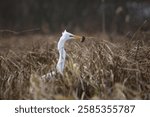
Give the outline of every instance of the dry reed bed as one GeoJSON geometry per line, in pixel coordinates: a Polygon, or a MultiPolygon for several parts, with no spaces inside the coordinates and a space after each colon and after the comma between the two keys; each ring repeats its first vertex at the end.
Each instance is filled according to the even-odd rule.
{"type": "MultiPolygon", "coordinates": [[[[31,45],[29,49],[19,50],[20,49],[10,50],[6,52],[1,51],[0,56],[0,99],[150,99],[150,46],[139,41],[130,41],[126,40],[124,43],[118,42],[117,44],[108,41],[95,39],[96,40],[88,40],[84,43],[80,43],[72,41],[66,44],[67,58],[65,68],[64,77],[57,73],[53,75],[51,79],[41,79],[40,75],[41,76],[49,72],[56,72],[55,68],[58,58],[58,53],[56,49],[56,42],[42,42],[39,38],[39,41],[31,45]]],[[[17,41],[10,44],[13,44],[17,46],[17,41]]],[[[27,43],[23,45],[25,47],[29,45],[27,43]]],[[[27,42],[30,43],[31,41],[27,42]]]]}

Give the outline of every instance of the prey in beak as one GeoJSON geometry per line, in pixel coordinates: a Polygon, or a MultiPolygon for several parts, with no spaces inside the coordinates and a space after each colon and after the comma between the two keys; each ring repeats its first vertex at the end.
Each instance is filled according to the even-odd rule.
{"type": "Polygon", "coordinates": [[[84,42],[85,40],[85,36],[82,36],[81,42],[84,42]]]}
{"type": "Polygon", "coordinates": [[[73,35],[73,38],[81,41],[82,42],[86,41],[85,40],[85,36],[83,36],[73,35]]]}

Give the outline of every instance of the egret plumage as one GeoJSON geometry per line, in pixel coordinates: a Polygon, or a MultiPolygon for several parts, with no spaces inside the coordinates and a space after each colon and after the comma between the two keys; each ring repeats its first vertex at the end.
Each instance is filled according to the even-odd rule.
{"type": "MultiPolygon", "coordinates": [[[[76,40],[80,40],[82,43],[85,39],[85,37],[83,36],[73,35],[75,34],[70,33],[65,30],[66,31],[62,32],[62,35],[59,40],[57,45],[57,49],[59,53],[59,58],[56,66],[57,72],[61,74],[62,75],[63,75],[63,71],[65,66],[66,52],[64,46],[65,46],[65,42],[68,40],[72,40],[72,39],[76,40]]],[[[47,74],[42,76],[42,78],[50,78],[55,74],[57,74],[53,71],[52,73],[47,73],[47,74]]]]}
{"type": "Polygon", "coordinates": [[[85,39],[85,37],[83,36],[78,36],[70,33],[65,30],[62,34],[62,36],[61,36],[57,46],[57,48],[59,52],[59,58],[56,68],[59,73],[63,74],[64,66],[65,64],[66,52],[64,48],[65,42],[68,40],[74,39],[77,40],[81,40],[82,43],[85,39]]]}

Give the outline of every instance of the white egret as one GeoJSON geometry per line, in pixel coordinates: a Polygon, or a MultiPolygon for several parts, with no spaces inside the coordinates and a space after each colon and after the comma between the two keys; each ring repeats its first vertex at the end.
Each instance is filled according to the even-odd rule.
{"type": "Polygon", "coordinates": [[[64,67],[65,63],[66,53],[64,47],[65,42],[68,40],[74,39],[79,40],[81,40],[82,43],[85,39],[85,37],[83,36],[78,36],[70,33],[65,30],[62,34],[62,36],[61,36],[57,46],[57,48],[59,52],[59,58],[56,68],[59,73],[63,74],[64,67]]]}
{"type": "MultiPolygon", "coordinates": [[[[59,58],[58,62],[56,66],[57,71],[61,74],[63,75],[63,72],[65,63],[66,53],[64,47],[66,41],[69,40],[73,39],[78,40],[80,40],[82,43],[85,39],[85,37],[84,36],[80,36],[76,35],[70,33],[65,30],[66,31],[62,32],[62,36],[60,38],[58,42],[57,48],[59,53],[59,58]]],[[[55,74],[56,74],[53,70],[51,73],[47,73],[47,74],[42,76],[42,78],[46,79],[44,78],[50,78],[55,74]]]]}

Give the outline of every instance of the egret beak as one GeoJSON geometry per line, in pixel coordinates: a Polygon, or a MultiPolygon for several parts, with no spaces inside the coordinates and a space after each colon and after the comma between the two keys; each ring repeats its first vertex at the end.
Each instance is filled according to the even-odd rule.
{"type": "Polygon", "coordinates": [[[73,35],[74,39],[81,40],[79,41],[84,42],[85,38],[86,37],[82,36],[74,35],[74,37],[73,35]]]}

